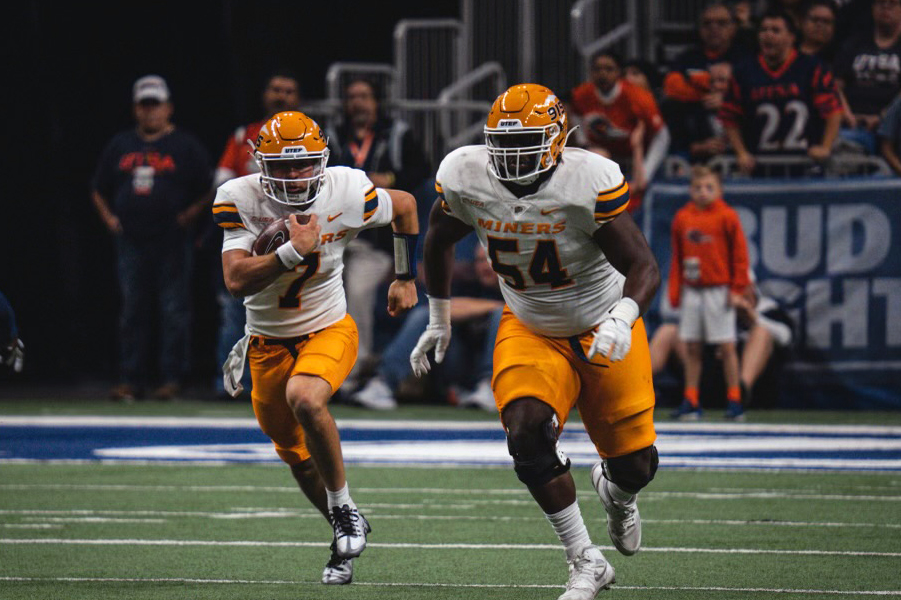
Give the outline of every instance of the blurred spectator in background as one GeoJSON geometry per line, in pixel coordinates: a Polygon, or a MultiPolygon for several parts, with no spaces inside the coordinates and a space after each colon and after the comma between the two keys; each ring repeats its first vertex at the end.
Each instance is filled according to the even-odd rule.
{"type": "MultiPolygon", "coordinates": [[[[775,406],[783,366],[789,360],[790,348],[794,338],[794,322],[785,310],[772,298],[762,295],[753,285],[747,287],[740,302],[736,306],[738,343],[739,347],[739,377],[741,392],[742,408],[746,409],[753,399],[770,406],[775,406]]],[[[669,307],[668,299],[662,298],[661,303],[661,314],[664,320],[656,329],[649,343],[653,374],[655,378],[669,366],[676,368],[681,373],[686,363],[686,346],[679,338],[679,312],[669,307]]],[[[709,365],[706,360],[716,355],[705,353],[705,364],[701,371],[706,372],[709,365]]],[[[750,280],[754,281],[753,272],[749,272],[750,280]]]]}
{"type": "MultiPolygon", "coordinates": [[[[298,77],[288,71],[280,70],[272,73],[267,80],[262,95],[263,119],[237,128],[227,142],[216,171],[215,183],[217,187],[228,180],[259,172],[259,168],[253,157],[251,144],[255,142],[261,128],[274,114],[289,110],[299,110],[301,97],[298,77]]],[[[226,290],[221,270],[221,260],[216,260],[215,286],[220,313],[220,323],[216,351],[216,363],[218,367],[224,363],[233,345],[244,336],[246,317],[243,298],[235,298],[226,290]]],[[[214,383],[217,396],[224,398],[230,397],[224,389],[222,374],[217,372],[214,383]]],[[[246,391],[251,391],[249,368],[246,368],[242,382],[246,391]]],[[[221,228],[211,227],[217,237],[213,247],[221,248],[221,228]]]]}
{"type": "Polygon", "coordinates": [[[301,101],[299,80],[292,72],[280,70],[272,73],[267,80],[262,95],[263,119],[237,128],[227,142],[218,164],[215,182],[217,187],[227,180],[259,172],[259,168],[253,157],[251,144],[255,142],[261,128],[271,116],[279,112],[294,110],[299,110],[301,101]]]}
{"type": "Polygon", "coordinates": [[[721,124],[716,117],[731,75],[731,65],[750,54],[747,50],[735,42],[736,23],[728,7],[721,3],[715,3],[704,9],[699,17],[698,30],[699,44],[685,51],[674,60],[664,80],[664,98],[661,107],[672,136],[671,151],[691,160],[706,160],[724,152],[726,146],[721,124]]]}
{"type": "MultiPolygon", "coordinates": [[[[461,407],[473,407],[491,411],[497,411],[491,386],[493,348],[504,305],[499,288],[498,277],[488,262],[484,248],[479,245],[475,250],[474,268],[477,278],[473,284],[461,286],[455,283],[455,289],[451,299],[451,319],[456,329],[443,363],[432,373],[442,373],[445,388],[450,382],[473,386],[473,390],[460,396],[457,404],[461,407]]],[[[375,376],[359,391],[352,396],[351,401],[364,407],[387,410],[397,407],[396,393],[401,383],[412,373],[408,358],[429,322],[429,307],[421,305],[415,308],[408,314],[402,327],[383,353],[375,376]]]]}
{"type": "Polygon", "coordinates": [[[749,285],[747,245],[737,213],[723,201],[721,184],[716,174],[706,166],[694,166],[690,183],[690,201],[676,213],[672,226],[672,258],[669,275],[669,298],[671,306],[680,309],[679,338],[685,345],[685,382],[683,403],[672,415],[681,420],[697,420],[702,412],[699,402],[699,388],[701,377],[704,342],[718,345],[722,358],[724,375],[726,382],[727,418],[741,419],[743,414],[736,342],[736,306],[742,302],[742,294],[749,285]]]}
{"type": "Polygon", "coordinates": [[[730,143],[736,154],[738,169],[747,175],[755,171],[756,162],[754,155],[805,154],[815,161],[824,162],[831,156],[832,146],[837,136],[841,118],[841,108],[830,69],[816,57],[799,53],[794,48],[796,33],[792,19],[783,12],[773,11],[763,15],[759,31],[760,53],[755,57],[742,61],[735,66],[731,83],[719,113],[730,143]]]}
{"type": "Polygon", "coordinates": [[[736,43],[745,48],[754,50],[757,46],[757,26],[754,20],[754,11],[751,0],[739,0],[731,3],[731,11],[736,23],[736,32],[735,37],[736,43]]]}
{"type": "MultiPolygon", "coordinates": [[[[328,130],[330,146],[335,148],[332,164],[343,165],[363,170],[376,187],[414,191],[431,172],[424,150],[407,123],[390,117],[380,109],[381,94],[375,83],[366,79],[353,79],[344,89],[344,112],[342,121],[337,128],[328,130]]],[[[393,259],[393,243],[390,228],[365,230],[348,245],[345,255],[344,280],[347,298],[348,312],[356,322],[359,333],[358,359],[352,372],[342,387],[346,392],[356,387],[360,371],[365,369],[373,351],[377,289],[391,274],[393,259]]]]}
{"type": "Polygon", "coordinates": [[[727,141],[723,125],[718,116],[723,100],[728,89],[732,74],[732,65],[726,61],[709,65],[709,89],[700,102],[665,101],[663,106],[664,114],[670,127],[673,140],[673,152],[682,156],[692,162],[704,162],[724,153],[727,148],[727,141]]]}
{"type": "Polygon", "coordinates": [[[801,38],[798,49],[803,53],[818,57],[824,62],[831,65],[835,54],[835,49],[834,45],[837,15],[837,9],[835,3],[831,0],[811,0],[807,6],[800,28],[801,38]]]}
{"type": "Polygon", "coordinates": [[[639,59],[631,59],[624,62],[623,75],[625,80],[655,95],[660,83],[660,74],[656,66],[651,62],[639,59]]]}
{"type": "MultiPolygon", "coordinates": [[[[775,396],[778,392],[778,381],[783,365],[787,362],[790,347],[794,339],[793,328],[794,324],[791,318],[774,299],[761,295],[753,284],[744,291],[743,300],[736,304],[740,340],[742,345],[740,355],[740,382],[742,390],[742,405],[746,408],[753,398],[763,395],[775,396]]],[[[771,406],[775,404],[773,397],[767,404],[771,406]]]]}
{"type": "Polygon", "coordinates": [[[92,200],[103,222],[117,242],[118,270],[122,299],[120,322],[120,353],[121,383],[111,392],[114,399],[131,400],[142,394],[154,361],[149,356],[153,331],[159,331],[159,372],[161,383],[151,395],[160,399],[170,399],[179,393],[182,378],[189,363],[190,301],[190,280],[193,248],[189,228],[211,201],[212,170],[207,152],[194,136],[176,127],[170,121],[173,110],[168,86],[162,76],[148,75],[137,80],[133,87],[134,115],[138,126],[115,136],[102,153],[93,180],[92,200]]]}
{"type": "Polygon", "coordinates": [[[584,130],[576,133],[581,136],[580,143],[589,149],[615,160],[630,179],[630,212],[638,207],[637,199],[647,186],[666,155],[670,136],[653,95],[647,90],[623,79],[622,61],[617,54],[607,51],[600,51],[591,58],[591,78],[571,91],[571,104],[574,115],[580,118],[584,130]]]}
{"type": "Polygon", "coordinates": [[[835,59],[835,70],[837,83],[847,99],[850,111],[845,120],[846,129],[842,133],[842,138],[858,143],[870,154],[876,151],[875,133],[879,126],[882,114],[901,89],[901,0],[874,0],[872,8],[873,27],[857,34],[844,44],[835,59]]]}
{"type": "Polygon", "coordinates": [[[807,0],[765,0],[757,3],[764,8],[760,12],[764,14],[769,11],[781,11],[790,17],[796,29],[800,27],[806,11],[807,0]]]}
{"type": "Polygon", "coordinates": [[[880,123],[877,133],[880,140],[880,150],[883,157],[897,175],[901,175],[901,95],[889,106],[886,112],[880,123]]]}
{"type": "Polygon", "coordinates": [[[6,297],[0,292],[0,364],[4,364],[17,373],[22,371],[24,364],[24,343],[19,339],[15,316],[13,309],[6,297]]]}

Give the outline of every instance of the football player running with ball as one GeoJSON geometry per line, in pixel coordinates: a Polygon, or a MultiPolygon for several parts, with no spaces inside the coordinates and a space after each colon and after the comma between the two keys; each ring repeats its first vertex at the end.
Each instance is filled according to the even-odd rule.
{"type": "Polygon", "coordinates": [[[323,584],[351,583],[353,572],[352,559],[364,551],[370,526],[356,506],[348,490],[338,430],[326,404],[353,367],[357,353],[357,328],[347,312],[342,277],[344,248],[359,230],[391,224],[395,233],[395,279],[388,292],[388,311],[393,317],[416,305],[414,251],[418,230],[415,198],[406,192],[375,188],[363,171],[342,167],[326,167],[328,152],[326,136],[314,121],[300,112],[281,112],[272,117],[262,128],[252,150],[262,172],[231,180],[219,188],[213,208],[215,222],[225,230],[222,255],[225,283],[231,294],[245,298],[248,334],[236,345],[224,366],[226,390],[237,396],[246,353],[251,365],[253,409],[261,429],[271,438],[280,457],[288,465],[301,490],[331,523],[334,533],[331,557],[322,575],[323,584]],[[269,253],[254,256],[255,241],[269,224],[287,220],[282,243],[269,253]]]}
{"type": "Polygon", "coordinates": [[[646,332],[640,315],[655,295],[660,279],[657,264],[642,234],[626,211],[630,191],[617,164],[596,154],[575,148],[564,148],[569,130],[562,102],[549,89],[532,83],[512,86],[494,101],[485,129],[485,144],[459,148],[447,156],[439,167],[436,186],[439,197],[432,210],[425,245],[424,262],[431,320],[410,358],[417,375],[430,369],[426,352],[434,348],[436,361],[441,362],[451,336],[449,298],[454,244],[473,229],[486,249],[506,302],[494,349],[492,387],[518,478],[528,487],[564,546],[571,576],[560,600],[589,600],[614,582],[614,570],[589,537],[580,512],[569,461],[556,443],[572,407],[576,406],[601,459],[591,470],[591,479],[607,514],[607,530],[616,548],[627,556],[639,551],[641,532],[636,494],[653,479],[658,464],[653,421],[654,396],[646,332]]]}

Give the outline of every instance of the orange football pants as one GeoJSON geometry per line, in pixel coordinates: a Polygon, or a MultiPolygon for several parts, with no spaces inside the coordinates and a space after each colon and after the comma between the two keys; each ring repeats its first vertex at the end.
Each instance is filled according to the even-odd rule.
{"type": "Polygon", "coordinates": [[[613,363],[597,354],[590,362],[586,354],[593,340],[593,331],[568,338],[549,338],[531,331],[505,307],[498,332],[493,356],[494,366],[492,386],[499,411],[515,400],[528,397],[535,398],[551,406],[559,419],[561,431],[572,408],[577,406],[586,429],[600,456],[606,458],[621,456],[652,445],[656,438],[653,422],[653,412],[655,401],[647,337],[642,318],[633,325],[631,348],[624,360],[613,363]]]}
{"type": "Polygon", "coordinates": [[[357,326],[349,314],[341,320],[319,331],[294,338],[267,338],[252,335],[248,354],[253,387],[251,395],[254,412],[261,429],[274,443],[277,453],[286,464],[295,465],[311,457],[305,444],[303,430],[286,400],[286,388],[289,378],[296,375],[318,376],[329,384],[333,393],[340,387],[356,361],[358,342],[357,326]]]}

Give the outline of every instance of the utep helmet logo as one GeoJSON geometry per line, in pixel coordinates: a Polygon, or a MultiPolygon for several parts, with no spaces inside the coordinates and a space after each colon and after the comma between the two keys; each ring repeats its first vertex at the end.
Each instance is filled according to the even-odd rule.
{"type": "Polygon", "coordinates": [[[550,89],[536,84],[520,84],[511,87],[496,99],[489,113],[484,130],[490,170],[499,180],[527,184],[536,180],[539,174],[553,168],[557,163],[565,145],[568,131],[568,124],[565,109],[562,103],[550,89]]]}

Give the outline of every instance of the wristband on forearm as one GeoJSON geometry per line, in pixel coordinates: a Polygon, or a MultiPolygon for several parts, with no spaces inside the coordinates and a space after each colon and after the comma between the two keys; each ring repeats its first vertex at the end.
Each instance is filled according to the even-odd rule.
{"type": "Polygon", "coordinates": [[[640,315],[640,308],[632,298],[624,297],[611,307],[607,314],[608,318],[617,318],[627,323],[630,328],[632,327],[640,315]]]}
{"type": "Polygon", "coordinates": [[[449,298],[439,298],[427,295],[429,302],[429,324],[445,324],[449,325],[451,318],[450,314],[451,302],[449,298]]]}
{"type": "Polygon", "coordinates": [[[396,278],[400,280],[410,280],[415,279],[417,274],[416,259],[416,250],[418,234],[400,233],[393,233],[395,269],[396,278]]]}
{"type": "Polygon", "coordinates": [[[299,254],[290,241],[284,243],[276,249],[275,254],[279,262],[283,265],[285,269],[289,270],[293,269],[303,262],[303,256],[299,254]]]}

